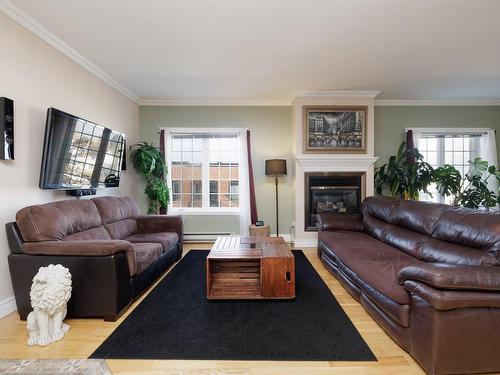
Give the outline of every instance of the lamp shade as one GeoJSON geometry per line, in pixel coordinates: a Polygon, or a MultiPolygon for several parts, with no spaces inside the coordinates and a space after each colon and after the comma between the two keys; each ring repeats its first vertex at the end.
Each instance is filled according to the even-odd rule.
{"type": "Polygon", "coordinates": [[[270,160],[266,160],[265,173],[267,175],[277,176],[278,175],[285,175],[287,174],[286,161],[285,159],[268,159],[270,160]]]}

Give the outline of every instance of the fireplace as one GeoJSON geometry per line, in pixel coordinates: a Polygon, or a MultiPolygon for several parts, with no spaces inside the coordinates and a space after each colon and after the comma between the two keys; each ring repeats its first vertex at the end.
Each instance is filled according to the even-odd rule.
{"type": "Polygon", "coordinates": [[[318,214],[324,212],[357,213],[360,211],[360,204],[365,195],[364,186],[365,173],[329,172],[311,172],[305,174],[305,231],[317,231],[316,224],[318,214]]]}

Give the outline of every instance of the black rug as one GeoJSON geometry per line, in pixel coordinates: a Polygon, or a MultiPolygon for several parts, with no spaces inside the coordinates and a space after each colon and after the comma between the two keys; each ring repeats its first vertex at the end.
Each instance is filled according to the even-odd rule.
{"type": "Polygon", "coordinates": [[[208,251],[190,251],[176,266],[115,330],[91,356],[91,358],[118,359],[188,359],[211,360],[278,360],[335,361],[376,361],[375,357],[321,278],[301,251],[294,251],[296,262],[296,300],[289,301],[207,301],[205,294],[205,261],[208,251]]]}

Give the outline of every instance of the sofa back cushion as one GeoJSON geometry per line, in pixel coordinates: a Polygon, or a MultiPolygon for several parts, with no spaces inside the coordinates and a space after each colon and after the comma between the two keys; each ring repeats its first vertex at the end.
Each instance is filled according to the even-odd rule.
{"type": "Polygon", "coordinates": [[[90,200],[64,200],[46,204],[27,207],[20,210],[16,215],[16,221],[24,241],[38,241],[63,240],[66,236],[101,226],[101,218],[95,204],[90,200]]]}
{"type": "Polygon", "coordinates": [[[383,197],[368,197],[363,203],[363,217],[365,229],[374,237],[414,257],[424,261],[431,262],[477,265],[500,265],[500,214],[492,213],[427,202],[409,201],[383,197]]]}
{"type": "Polygon", "coordinates": [[[137,231],[137,224],[135,219],[140,213],[139,208],[135,201],[128,197],[99,197],[93,199],[100,213],[102,222],[112,239],[124,239],[136,233],[137,231]]]}
{"type": "Polygon", "coordinates": [[[129,197],[117,197],[108,196],[104,197],[100,197],[92,199],[98,209],[103,225],[116,222],[127,219],[135,219],[140,213],[138,205],[129,197]]]}

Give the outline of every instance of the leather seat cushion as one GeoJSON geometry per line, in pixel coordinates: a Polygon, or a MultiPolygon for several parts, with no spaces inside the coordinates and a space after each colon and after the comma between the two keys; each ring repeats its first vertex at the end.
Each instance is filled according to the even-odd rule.
{"type": "Polygon", "coordinates": [[[160,257],[162,253],[162,249],[161,244],[157,243],[133,243],[132,245],[135,253],[136,261],[136,275],[141,273],[153,263],[160,257]]]}
{"type": "Polygon", "coordinates": [[[163,252],[167,251],[171,247],[178,242],[179,238],[177,233],[167,232],[162,232],[158,233],[141,233],[135,234],[130,236],[124,239],[132,243],[157,243],[161,244],[163,252]]]}
{"type": "Polygon", "coordinates": [[[400,269],[404,267],[418,262],[418,260],[364,233],[341,231],[333,232],[320,232],[320,239],[328,245],[341,262],[354,272],[359,279],[380,293],[386,296],[390,299],[400,304],[409,304],[409,294],[398,282],[397,276],[400,269]]]}

